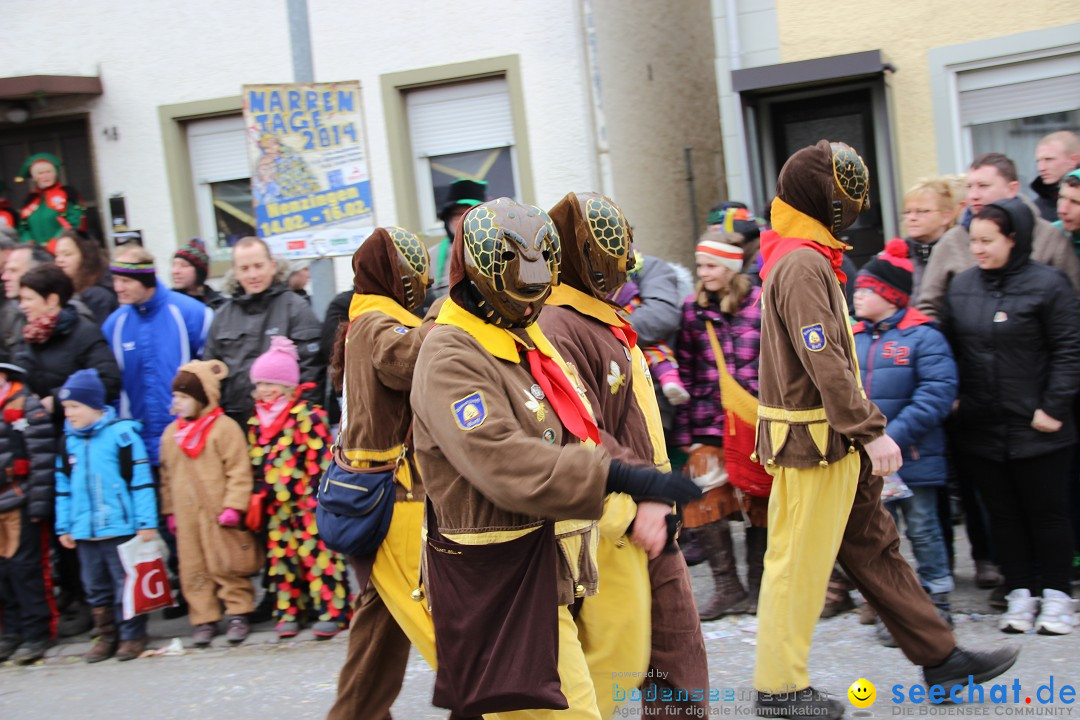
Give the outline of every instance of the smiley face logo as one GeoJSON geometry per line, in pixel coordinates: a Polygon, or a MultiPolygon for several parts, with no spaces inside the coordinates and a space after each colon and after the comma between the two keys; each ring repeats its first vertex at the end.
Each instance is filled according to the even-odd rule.
{"type": "Polygon", "coordinates": [[[866,708],[872,705],[876,699],[876,688],[871,682],[863,678],[859,678],[848,688],[848,698],[852,705],[857,708],[866,708]]]}

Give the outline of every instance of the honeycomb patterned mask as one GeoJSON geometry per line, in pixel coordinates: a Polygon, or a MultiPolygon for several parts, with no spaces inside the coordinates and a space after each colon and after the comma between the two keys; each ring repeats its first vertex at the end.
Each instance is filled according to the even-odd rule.
{"type": "Polygon", "coordinates": [[[403,228],[395,226],[389,226],[385,228],[397,252],[397,264],[405,294],[405,307],[411,310],[423,304],[427,289],[432,284],[429,275],[429,257],[427,249],[416,235],[403,228]]]}
{"type": "Polygon", "coordinates": [[[830,146],[832,153],[833,184],[832,199],[832,235],[837,236],[842,231],[854,223],[860,213],[869,208],[869,171],[864,161],[853,148],[842,142],[831,142],[830,146]]]}
{"type": "Polygon", "coordinates": [[[482,298],[478,303],[482,320],[501,327],[524,327],[534,323],[550,291],[551,285],[557,282],[560,254],[559,236],[548,214],[536,207],[519,203],[509,198],[500,198],[472,208],[463,218],[462,235],[466,276],[482,298]]]}
{"type": "Polygon", "coordinates": [[[628,222],[616,204],[606,197],[595,193],[577,193],[576,197],[587,232],[586,237],[577,237],[583,262],[584,279],[595,297],[602,298],[619,289],[626,281],[629,270],[633,269],[634,259],[632,247],[633,235],[628,222]]]}

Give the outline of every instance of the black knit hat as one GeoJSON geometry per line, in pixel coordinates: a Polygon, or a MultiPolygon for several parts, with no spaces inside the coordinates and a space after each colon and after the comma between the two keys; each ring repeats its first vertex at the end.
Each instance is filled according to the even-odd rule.
{"type": "Polygon", "coordinates": [[[884,250],[865,264],[859,272],[856,282],[856,288],[868,288],[897,307],[905,307],[909,302],[913,284],[913,267],[908,255],[907,241],[895,237],[887,243],[884,250]]]}

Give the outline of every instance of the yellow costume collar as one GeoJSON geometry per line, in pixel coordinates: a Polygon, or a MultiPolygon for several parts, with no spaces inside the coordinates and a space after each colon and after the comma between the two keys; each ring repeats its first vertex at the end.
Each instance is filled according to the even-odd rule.
{"type": "MultiPolygon", "coordinates": [[[[476,340],[490,354],[507,362],[520,363],[519,346],[526,349],[532,349],[519,337],[508,330],[484,322],[458,305],[451,298],[446,299],[436,319],[436,324],[449,325],[462,329],[476,340]]],[[[535,322],[525,329],[526,334],[540,352],[549,357],[561,359],[559,355],[535,322]]]]}
{"type": "Polygon", "coordinates": [[[407,327],[414,328],[420,326],[422,320],[391,298],[381,295],[355,293],[351,300],[348,315],[350,322],[366,312],[381,312],[388,315],[407,327]]]}
{"type": "Polygon", "coordinates": [[[569,307],[584,315],[591,317],[609,326],[623,327],[629,324],[612,306],[596,298],[568,285],[561,284],[553,287],[546,304],[569,307]]]}
{"type": "Polygon", "coordinates": [[[825,246],[846,251],[853,247],[835,238],[823,224],[793,207],[778,197],[773,200],[771,208],[771,227],[780,237],[789,238],[800,238],[807,239],[825,246]]]}

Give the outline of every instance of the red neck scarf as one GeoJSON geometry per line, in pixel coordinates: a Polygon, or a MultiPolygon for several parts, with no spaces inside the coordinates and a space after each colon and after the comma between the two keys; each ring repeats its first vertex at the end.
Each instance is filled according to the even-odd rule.
{"type": "Polygon", "coordinates": [[[256,407],[257,413],[260,424],[260,431],[258,441],[260,445],[268,445],[286,425],[292,415],[292,410],[299,401],[300,395],[305,391],[315,387],[315,383],[304,383],[296,388],[291,398],[281,398],[270,404],[259,402],[256,407]],[[275,412],[277,413],[271,422],[267,423],[263,422],[263,414],[270,415],[275,412]],[[283,399],[287,402],[279,405],[283,399]]]}
{"type": "Polygon", "coordinates": [[[609,325],[609,327],[617,339],[628,349],[635,347],[637,344],[637,333],[628,325],[621,326],[609,325]]]}
{"type": "Polygon", "coordinates": [[[838,280],[841,284],[846,283],[847,276],[840,268],[843,262],[843,250],[835,248],[827,247],[817,242],[801,238],[784,238],[774,231],[770,230],[762,233],[760,246],[764,264],[760,272],[760,277],[764,280],[777,261],[786,254],[800,248],[809,248],[818,252],[828,259],[838,280]]]}
{"type": "Polygon", "coordinates": [[[556,414],[566,429],[582,441],[591,440],[599,446],[600,438],[597,426],[574,388],[557,362],[536,348],[527,350],[525,354],[529,365],[530,372],[551,404],[556,414]]]}
{"type": "Polygon", "coordinates": [[[209,431],[216,419],[223,414],[223,409],[219,406],[204,416],[190,421],[182,418],[178,419],[177,429],[174,436],[181,450],[191,458],[198,458],[205,446],[208,439],[209,431]]]}
{"type": "Polygon", "coordinates": [[[42,316],[35,320],[26,323],[22,331],[24,340],[30,344],[41,344],[47,342],[53,335],[59,320],[60,312],[42,316]]]}

